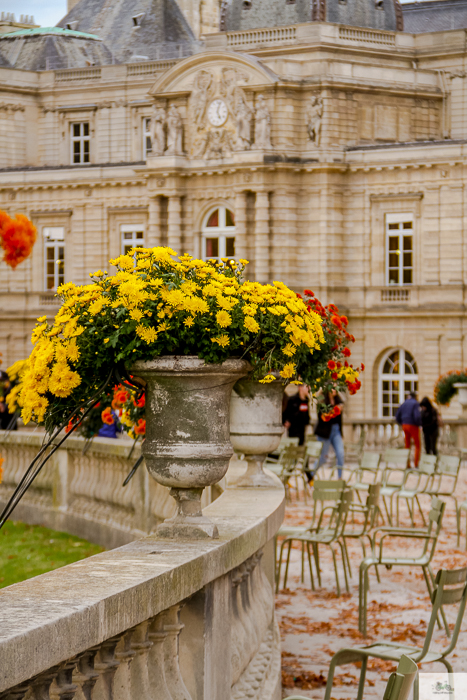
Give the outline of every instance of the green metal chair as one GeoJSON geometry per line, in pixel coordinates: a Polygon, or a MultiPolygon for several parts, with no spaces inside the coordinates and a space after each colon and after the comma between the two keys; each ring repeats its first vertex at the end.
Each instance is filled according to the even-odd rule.
{"type": "MultiPolygon", "coordinates": [[[[345,485],[345,480],[332,480],[330,481],[320,480],[314,483],[312,494],[314,505],[312,520],[310,526],[281,526],[276,536],[276,542],[278,537],[284,537],[289,538],[302,535],[310,531],[316,531],[315,525],[316,517],[317,504],[321,503],[321,515],[325,509],[324,503],[332,503],[335,505],[341,500],[345,485]]],[[[305,543],[302,543],[301,581],[304,582],[304,565],[305,543]]],[[[322,525],[322,519],[320,516],[318,524],[322,525]]]]}
{"type": "MultiPolygon", "coordinates": [[[[446,658],[455,648],[461,627],[467,599],[467,567],[457,570],[442,570],[438,572],[431,595],[432,611],[428,625],[426,638],[422,648],[404,645],[399,642],[393,642],[379,641],[367,646],[360,646],[339,650],[332,658],[328,675],[325,696],[325,700],[330,700],[331,696],[334,674],[336,667],[351,663],[361,662],[361,670],[357,700],[362,700],[368,659],[375,658],[392,661],[399,661],[404,654],[416,663],[430,663],[439,662],[443,664],[449,673],[453,672],[450,662],[446,658]],[[445,649],[430,651],[433,634],[438,615],[442,610],[443,606],[459,604],[456,622],[449,645],[445,649]]],[[[414,700],[418,700],[418,675],[415,675],[414,700]]]]}
{"type": "Polygon", "coordinates": [[[309,472],[313,472],[316,479],[317,474],[313,468],[314,463],[318,460],[321,454],[323,447],[323,443],[319,441],[310,441],[306,443],[306,454],[305,469],[309,472]]]}
{"type": "Polygon", "coordinates": [[[364,451],[361,458],[359,465],[354,471],[352,475],[353,477],[355,474],[355,481],[352,485],[352,487],[356,492],[360,501],[360,493],[367,493],[370,485],[378,482],[378,478],[381,459],[380,453],[364,451]]]}
{"type": "Polygon", "coordinates": [[[461,465],[461,457],[453,455],[439,455],[437,466],[433,481],[426,493],[430,495],[453,499],[457,516],[458,506],[457,498],[455,494],[461,465]]]}
{"type": "Polygon", "coordinates": [[[431,567],[431,562],[434,555],[442,525],[443,516],[446,504],[437,498],[433,496],[428,517],[428,527],[420,529],[412,528],[408,529],[404,528],[383,527],[376,530],[372,538],[372,555],[364,559],[360,566],[359,591],[359,631],[366,636],[367,630],[367,599],[369,587],[369,567],[383,565],[389,568],[393,566],[421,566],[429,594],[431,595],[434,576],[431,567]],[[384,556],[383,545],[386,539],[391,537],[419,540],[423,543],[423,547],[418,556],[404,557],[384,556]],[[375,540],[380,535],[378,544],[375,540]]]}
{"type": "Polygon", "coordinates": [[[362,547],[363,555],[364,559],[366,556],[365,539],[368,538],[371,549],[371,540],[370,531],[376,526],[379,510],[379,506],[380,484],[372,484],[369,488],[367,499],[365,504],[355,503],[351,504],[349,510],[349,516],[352,516],[352,522],[349,526],[349,518],[347,518],[347,523],[342,536],[349,574],[352,577],[351,568],[346,539],[358,539],[362,547]],[[355,523],[355,515],[360,516],[360,522],[355,523]]]}
{"type": "Polygon", "coordinates": [[[284,587],[286,587],[291,550],[293,541],[301,542],[306,545],[312,590],[315,590],[311,559],[310,544],[313,549],[313,554],[317,571],[318,583],[321,588],[321,578],[318,549],[319,545],[325,545],[329,547],[332,554],[336,581],[337,595],[340,596],[340,586],[337,565],[336,552],[334,547],[335,543],[340,547],[341,551],[346,588],[349,592],[346,559],[342,541],[342,534],[345,527],[348,511],[354,494],[351,490],[347,490],[342,493],[341,501],[335,506],[329,508],[332,512],[327,527],[321,528],[323,513],[328,509],[323,509],[317,527],[301,535],[296,535],[285,539],[281,546],[276,582],[276,590],[279,590],[283,552],[284,548],[288,543],[288,550],[284,578],[284,587]]]}
{"type": "MultiPolygon", "coordinates": [[[[417,664],[408,657],[402,654],[396,671],[390,675],[383,698],[383,700],[407,700],[411,690],[418,671],[417,664]]],[[[284,700],[309,700],[309,698],[294,695],[296,696],[289,696],[284,700]]]]}
{"type": "Polygon", "coordinates": [[[416,503],[421,516],[424,526],[426,526],[426,522],[424,514],[420,504],[419,495],[426,493],[432,484],[436,468],[437,458],[435,455],[429,455],[423,454],[421,458],[417,469],[410,468],[406,470],[403,483],[401,489],[394,493],[396,501],[396,518],[397,526],[399,526],[399,499],[405,499],[411,520],[412,526],[414,526],[414,504],[416,503]],[[412,509],[410,506],[410,501],[412,504],[412,509]]]}
{"type": "Polygon", "coordinates": [[[380,493],[385,509],[389,525],[392,525],[393,519],[393,497],[402,487],[404,482],[405,474],[410,453],[410,449],[395,449],[391,448],[384,451],[381,462],[384,464],[381,480],[381,489],[380,493]]]}
{"type": "MultiPolygon", "coordinates": [[[[461,520],[462,512],[467,512],[467,501],[465,501],[459,505],[457,511],[457,546],[460,547],[461,527],[461,520]]],[[[467,549],[467,517],[466,519],[466,551],[467,549]]]]}

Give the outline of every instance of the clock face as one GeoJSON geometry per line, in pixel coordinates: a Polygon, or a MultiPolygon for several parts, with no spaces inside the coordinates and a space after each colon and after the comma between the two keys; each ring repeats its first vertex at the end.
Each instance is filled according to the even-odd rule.
{"type": "Polygon", "coordinates": [[[223,125],[227,120],[228,116],[228,111],[227,106],[224,101],[220,99],[216,99],[210,104],[208,111],[208,118],[210,122],[213,126],[219,127],[223,125]]]}

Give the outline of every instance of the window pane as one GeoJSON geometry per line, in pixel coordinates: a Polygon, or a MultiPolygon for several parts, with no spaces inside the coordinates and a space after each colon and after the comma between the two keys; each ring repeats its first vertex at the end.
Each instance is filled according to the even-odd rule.
{"type": "Polygon", "coordinates": [[[207,226],[208,227],[219,227],[219,210],[215,210],[211,215],[208,221],[207,226]]]}
{"type": "Polygon", "coordinates": [[[135,238],[139,240],[142,240],[144,237],[144,233],[141,231],[137,231],[135,234],[135,238]]]}
{"type": "Polygon", "coordinates": [[[133,247],[133,245],[124,245],[123,247],[123,251],[124,255],[128,254],[132,249],[133,247]]]}
{"type": "Polygon", "coordinates": [[[403,225],[403,229],[412,229],[413,225],[412,222],[404,222],[403,225]]]}
{"type": "Polygon", "coordinates": [[[404,253],[403,256],[403,264],[405,268],[406,268],[412,267],[412,253],[410,252],[408,253],[404,253]]]}
{"type": "Polygon", "coordinates": [[[206,238],[206,257],[210,258],[219,256],[219,238],[206,238]]]}
{"type": "Polygon", "coordinates": [[[398,270],[390,270],[389,273],[389,283],[392,284],[398,284],[399,282],[399,275],[398,270]]]}
{"type": "Polygon", "coordinates": [[[226,257],[234,257],[235,255],[235,238],[231,237],[227,237],[229,238],[226,238],[226,257]]]}
{"type": "Polygon", "coordinates": [[[85,141],[83,142],[84,148],[84,155],[83,162],[88,163],[89,161],[89,150],[90,152],[89,145],[89,141],[85,141]]]}
{"type": "Polygon", "coordinates": [[[399,228],[399,224],[397,223],[392,223],[388,225],[389,230],[398,230],[399,228]]]}
{"type": "Polygon", "coordinates": [[[392,268],[398,268],[399,262],[399,257],[398,253],[390,253],[389,258],[389,267],[392,268]]]}
{"type": "Polygon", "coordinates": [[[84,136],[89,136],[89,123],[85,123],[83,124],[84,132],[84,136]]]}
{"type": "Polygon", "coordinates": [[[146,149],[146,153],[148,153],[152,152],[152,142],[150,137],[148,136],[146,136],[145,143],[146,143],[145,147],[146,149]]]}
{"type": "Polygon", "coordinates": [[[399,237],[392,236],[390,237],[389,238],[389,250],[392,251],[397,251],[399,248],[399,237]]]}
{"type": "Polygon", "coordinates": [[[73,124],[73,136],[75,137],[79,137],[80,135],[80,124],[73,124]]]}
{"type": "Polygon", "coordinates": [[[410,269],[405,269],[403,272],[403,283],[406,284],[412,284],[412,270],[410,269]]]}
{"type": "Polygon", "coordinates": [[[131,240],[133,236],[133,233],[131,232],[124,232],[123,237],[126,240],[131,240]]]}
{"type": "Polygon", "coordinates": [[[404,251],[412,251],[412,236],[404,236],[403,239],[403,247],[404,251]]]}
{"type": "Polygon", "coordinates": [[[226,213],[226,226],[229,227],[234,227],[235,225],[235,221],[233,213],[229,210],[227,208],[226,213]]]}

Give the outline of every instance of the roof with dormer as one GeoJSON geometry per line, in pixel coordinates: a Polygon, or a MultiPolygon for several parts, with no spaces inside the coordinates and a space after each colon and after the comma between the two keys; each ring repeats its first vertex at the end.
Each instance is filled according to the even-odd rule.
{"type": "Polygon", "coordinates": [[[221,15],[221,30],[228,31],[236,31],[279,26],[316,21],[324,21],[352,26],[397,31],[403,31],[403,22],[401,6],[398,0],[311,0],[249,0],[224,0],[221,15]]]}
{"type": "Polygon", "coordinates": [[[175,0],[80,0],[66,16],[58,23],[59,27],[72,29],[81,32],[96,34],[110,47],[117,62],[124,62],[184,57],[192,54],[198,49],[198,42],[175,0]]]}

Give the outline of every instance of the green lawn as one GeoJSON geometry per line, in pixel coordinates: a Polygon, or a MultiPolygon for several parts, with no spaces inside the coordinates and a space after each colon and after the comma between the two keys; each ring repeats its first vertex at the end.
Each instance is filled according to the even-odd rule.
{"type": "Polygon", "coordinates": [[[103,551],[101,547],[65,533],[59,532],[35,525],[28,525],[24,523],[8,521],[0,531],[0,588],[31,578],[43,573],[53,570],[103,551]]]}

